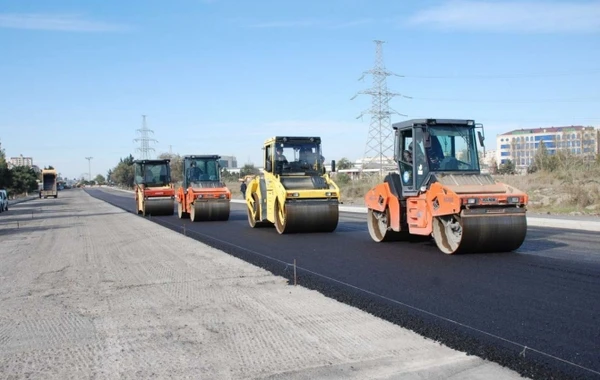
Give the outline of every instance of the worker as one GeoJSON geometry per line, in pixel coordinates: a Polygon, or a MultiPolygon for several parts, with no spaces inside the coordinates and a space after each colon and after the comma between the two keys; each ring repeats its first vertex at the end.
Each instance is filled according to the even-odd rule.
{"type": "Polygon", "coordinates": [[[200,177],[203,173],[201,169],[196,166],[196,162],[192,161],[190,164],[190,168],[188,170],[188,180],[191,182],[195,182],[200,181],[200,177]]]}
{"type": "Polygon", "coordinates": [[[245,200],[245,194],[247,189],[247,185],[245,180],[241,183],[240,190],[242,194],[242,196],[245,200]]]}
{"type": "Polygon", "coordinates": [[[407,150],[404,150],[403,155],[404,161],[409,162],[407,163],[412,163],[412,152],[413,148],[412,145],[412,141],[409,145],[407,150]]]}
{"type": "Polygon", "coordinates": [[[287,158],[283,154],[283,148],[282,146],[278,146],[276,149],[276,152],[275,161],[278,161],[287,162],[287,158]]]}

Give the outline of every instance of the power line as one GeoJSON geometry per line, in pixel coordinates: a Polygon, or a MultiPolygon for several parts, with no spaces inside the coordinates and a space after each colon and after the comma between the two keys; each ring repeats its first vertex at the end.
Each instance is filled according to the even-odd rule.
{"type": "Polygon", "coordinates": [[[448,98],[436,98],[416,97],[412,97],[412,99],[417,100],[429,101],[442,102],[463,102],[486,103],[509,103],[513,104],[524,103],[544,103],[579,102],[596,102],[600,101],[600,98],[566,98],[544,99],[495,99],[497,100],[489,99],[470,99],[448,98]]]}
{"type": "Polygon", "coordinates": [[[371,108],[362,112],[357,118],[362,118],[363,114],[371,114],[371,121],[364,155],[362,159],[362,169],[366,169],[371,164],[376,162],[381,174],[384,170],[384,166],[395,167],[393,159],[393,141],[391,123],[391,115],[395,114],[403,116],[408,116],[399,113],[388,106],[389,102],[393,97],[398,96],[406,98],[411,98],[401,94],[388,91],[387,84],[387,76],[401,76],[386,69],[384,64],[382,46],[385,41],[375,40],[376,48],[376,52],[375,65],[371,70],[365,71],[359,80],[363,79],[365,75],[371,74],[373,79],[373,85],[370,89],[361,91],[351,98],[351,100],[356,98],[360,93],[372,96],[372,104],[371,108]]]}
{"type": "Polygon", "coordinates": [[[403,75],[407,78],[426,79],[500,79],[507,79],[530,78],[544,78],[551,77],[574,76],[583,76],[593,74],[600,74],[600,69],[590,69],[588,70],[560,72],[548,73],[533,73],[511,74],[474,74],[460,75],[462,74],[454,75],[403,75]]]}

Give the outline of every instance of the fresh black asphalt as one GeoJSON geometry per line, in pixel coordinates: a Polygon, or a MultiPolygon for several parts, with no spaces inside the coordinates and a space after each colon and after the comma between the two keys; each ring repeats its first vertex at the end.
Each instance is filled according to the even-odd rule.
{"type": "MultiPolygon", "coordinates": [[[[365,215],[341,213],[337,230],[332,233],[278,235],[274,228],[252,229],[248,224],[244,205],[232,203],[230,220],[225,222],[193,222],[178,219],[177,215],[156,217],[151,220],[285,277],[293,284],[293,263],[296,259],[298,284],[319,291],[327,296],[354,306],[454,348],[498,363],[534,379],[600,378],[600,244],[600,234],[593,232],[529,227],[526,241],[516,252],[495,254],[443,255],[430,240],[409,242],[375,243],[368,234],[365,215]]],[[[135,208],[132,194],[96,189],[86,189],[89,194],[131,212],[135,208]]]]}

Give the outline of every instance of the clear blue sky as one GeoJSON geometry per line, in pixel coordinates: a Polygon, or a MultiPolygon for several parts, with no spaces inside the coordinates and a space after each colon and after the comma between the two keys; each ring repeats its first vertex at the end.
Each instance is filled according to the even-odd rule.
{"type": "MultiPolygon", "coordinates": [[[[488,149],[495,148],[495,135],[515,128],[580,124],[600,127],[600,1],[510,1],[256,0],[129,0],[125,1],[35,0],[3,0],[0,4],[0,138],[8,156],[31,155],[38,166],[53,165],[67,177],[79,177],[88,171],[86,156],[92,156],[92,175],[104,174],[122,157],[136,153],[136,130],[141,124],[141,114],[147,114],[148,125],[154,132],[156,154],[172,149],[174,153],[236,155],[241,166],[248,161],[260,165],[262,141],[272,135],[321,135],[326,159],[359,158],[364,152],[369,124],[368,115],[362,122],[355,117],[370,106],[370,98],[364,94],[351,102],[352,95],[371,86],[370,77],[356,81],[374,63],[374,39],[385,40],[384,55],[387,68],[406,77],[388,79],[389,89],[414,97],[410,99],[394,98],[392,107],[410,118],[427,117],[473,118],[486,126],[488,149]]],[[[392,122],[406,119],[394,116],[392,122]]]]}

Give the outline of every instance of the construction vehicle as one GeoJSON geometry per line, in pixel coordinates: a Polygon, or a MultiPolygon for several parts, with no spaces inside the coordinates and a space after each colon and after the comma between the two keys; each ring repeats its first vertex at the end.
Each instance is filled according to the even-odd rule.
{"type": "Polygon", "coordinates": [[[136,209],[137,213],[146,216],[161,216],[174,214],[175,191],[171,180],[169,159],[143,159],[133,161],[134,167],[134,180],[136,209]]]}
{"type": "Polygon", "coordinates": [[[53,169],[42,169],[42,176],[41,187],[39,191],[39,198],[44,198],[51,197],[56,198],[58,197],[57,182],[57,171],[53,169]]]}
{"type": "Polygon", "coordinates": [[[188,155],[183,157],[183,170],[184,176],[182,186],[177,190],[178,215],[180,219],[189,217],[192,222],[203,221],[225,221],[229,219],[230,211],[231,192],[221,180],[220,159],[220,155],[188,155]]]}
{"type": "MultiPolygon", "coordinates": [[[[321,153],[321,137],[279,137],[268,138],[264,144],[264,171],[248,183],[246,193],[248,220],[251,227],[274,226],[279,234],[302,232],[332,232],[337,228],[341,198],[339,188],[327,173],[321,153]]],[[[335,161],[331,161],[331,171],[335,172],[335,161]]]]}
{"type": "Polygon", "coordinates": [[[447,254],[474,252],[507,252],[519,248],[525,239],[527,227],[526,214],[527,194],[511,186],[497,182],[488,174],[482,174],[480,170],[477,142],[484,148],[483,126],[471,120],[437,119],[415,119],[393,124],[395,132],[394,157],[398,164],[398,173],[389,173],[380,184],[369,190],[365,197],[365,203],[368,209],[367,222],[370,235],[376,242],[391,240],[407,240],[414,235],[431,236],[440,250],[447,254]]]}

